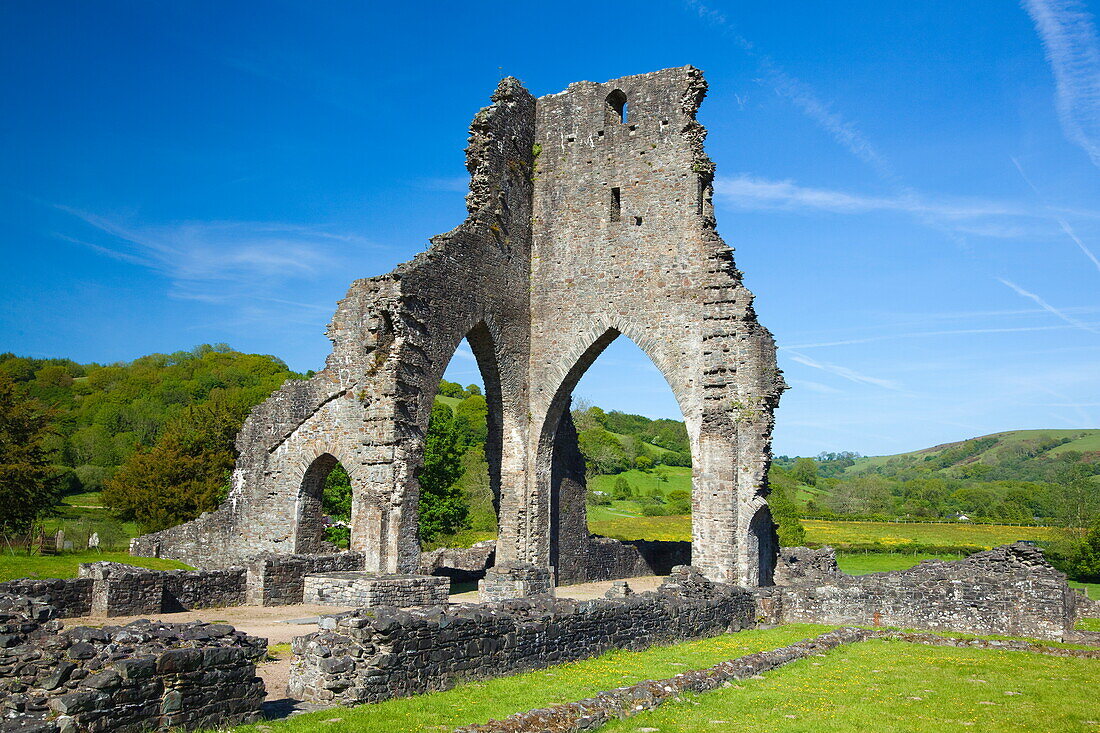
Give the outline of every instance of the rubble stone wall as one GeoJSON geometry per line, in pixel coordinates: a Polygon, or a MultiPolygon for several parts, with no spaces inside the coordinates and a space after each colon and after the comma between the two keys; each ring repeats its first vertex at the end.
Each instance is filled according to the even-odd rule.
{"type": "Polygon", "coordinates": [[[362,553],[346,552],[332,555],[287,555],[269,554],[256,559],[247,567],[246,592],[246,603],[250,605],[273,606],[303,603],[306,576],[315,573],[363,570],[364,559],[362,553]]]}
{"type": "Polygon", "coordinates": [[[90,578],[76,578],[74,579],[21,579],[0,583],[0,594],[24,597],[54,608],[57,615],[62,618],[89,615],[92,611],[92,590],[94,581],[90,578]]]}
{"type": "Polygon", "coordinates": [[[685,66],[598,83],[580,82],[536,100],[515,78],[502,79],[489,105],[474,116],[466,153],[470,180],[466,220],[451,232],[435,237],[426,251],[388,274],[353,282],[327,330],[334,347],[324,370],[307,380],[291,380],[250,414],[237,439],[238,456],[229,497],[221,508],[192,522],[133,540],[132,553],[176,558],[207,569],[239,565],[259,553],[322,553],[320,486],[338,461],[352,481],[351,549],[363,553],[366,571],[415,573],[419,558],[417,503],[425,431],[438,383],[458,344],[466,337],[484,378],[488,428],[486,457],[499,520],[498,560],[554,567],[561,582],[582,582],[588,570],[583,477],[568,409],[571,392],[593,361],[620,334],[634,340],[665,376],[685,416],[693,458],[693,563],[715,580],[753,586],[770,582],[777,541],[766,503],[773,411],[785,386],[776,364],[774,339],[759,322],[731,250],[717,233],[712,201],[714,165],[702,149],[706,131],[695,117],[707,87],[701,71],[685,66]]]}
{"type": "Polygon", "coordinates": [[[856,624],[991,634],[1019,635],[1040,638],[1060,638],[1073,627],[1077,614],[1077,596],[1067,584],[1065,576],[1049,565],[1038,548],[1020,542],[975,554],[957,561],[926,560],[907,570],[850,576],[838,571],[832,550],[812,551],[802,548],[781,551],[778,577],[788,584],[761,591],[763,609],[776,622],[808,622],[838,624],[856,624]]]}
{"type": "Polygon", "coordinates": [[[417,575],[379,575],[363,571],[336,572],[312,574],[305,576],[304,603],[354,607],[359,608],[446,605],[448,600],[450,581],[444,577],[417,575]]]}
{"type": "Polygon", "coordinates": [[[154,730],[206,728],[259,721],[265,692],[264,684],[255,674],[255,666],[266,654],[266,640],[247,636],[224,624],[168,624],[137,622],[121,627],[63,629],[53,609],[32,599],[0,594],[0,730],[45,733],[67,733],[76,731],[134,733],[154,730]]]}
{"type": "Polygon", "coordinates": [[[637,595],[617,600],[575,601],[549,598],[513,600],[495,604],[403,611],[392,610],[358,611],[329,619],[329,629],[296,638],[292,645],[294,656],[288,689],[290,696],[316,703],[351,705],[449,688],[457,679],[486,678],[591,657],[612,649],[642,649],[655,644],[714,635],[749,627],[754,623],[754,603],[750,592],[730,586],[714,586],[691,569],[683,568],[678,574],[694,578],[677,584],[706,590],[691,598],[680,597],[672,590],[637,595]]]}

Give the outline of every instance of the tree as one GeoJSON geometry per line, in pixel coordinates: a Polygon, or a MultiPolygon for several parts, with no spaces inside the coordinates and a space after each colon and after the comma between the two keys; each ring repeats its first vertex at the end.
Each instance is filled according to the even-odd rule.
{"type": "Polygon", "coordinates": [[[792,478],[798,483],[812,486],[816,484],[818,473],[818,469],[816,461],[812,458],[805,457],[801,457],[796,460],[794,465],[790,471],[792,478]]]}
{"type": "Polygon", "coordinates": [[[631,486],[622,475],[616,477],[612,491],[612,498],[616,500],[625,500],[630,498],[633,494],[633,490],[631,486]]]}
{"type": "Polygon", "coordinates": [[[464,453],[452,411],[447,405],[436,403],[432,408],[425,443],[423,464],[417,475],[420,485],[419,516],[419,532],[421,540],[427,542],[442,534],[449,534],[465,527],[468,519],[469,507],[461,490],[456,484],[463,472],[462,458],[464,453]]]}
{"type": "Polygon", "coordinates": [[[48,511],[59,499],[61,487],[58,473],[50,464],[46,441],[48,437],[51,413],[35,400],[22,398],[17,394],[14,380],[0,373],[0,532],[22,532],[28,530],[36,519],[48,511]]]}
{"type": "Polygon", "coordinates": [[[133,454],[107,482],[101,498],[105,505],[115,510],[121,518],[135,520],[147,531],[156,531],[196,518],[199,514],[216,509],[228,492],[228,482],[236,457],[234,442],[250,406],[247,401],[214,398],[200,405],[189,407],[167,426],[154,448],[133,454]]]}
{"type": "Polygon", "coordinates": [[[485,397],[478,394],[466,398],[455,407],[454,414],[455,423],[462,442],[464,446],[483,445],[486,441],[488,436],[487,419],[487,403],[485,397]]]}

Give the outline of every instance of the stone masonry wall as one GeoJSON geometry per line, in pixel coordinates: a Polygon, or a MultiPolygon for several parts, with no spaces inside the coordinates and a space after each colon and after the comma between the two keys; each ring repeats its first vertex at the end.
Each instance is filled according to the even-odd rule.
{"type": "Polygon", "coordinates": [[[263,682],[255,676],[255,664],[266,655],[266,640],[245,635],[224,624],[167,624],[137,622],[124,626],[62,628],[53,609],[26,597],[0,596],[0,730],[13,733],[142,732],[150,730],[187,729],[257,722],[265,694],[263,682]]]}
{"type": "Polygon", "coordinates": [[[1076,615],[1076,598],[1062,574],[1049,565],[1038,548],[1018,542],[951,562],[927,560],[908,570],[851,576],[838,571],[831,550],[811,551],[801,548],[782,550],[778,576],[788,584],[761,591],[762,607],[775,622],[849,623],[992,634],[1019,635],[1040,638],[1059,638],[1073,626],[1076,615]]]}
{"type": "Polygon", "coordinates": [[[347,552],[331,555],[287,555],[269,554],[256,559],[247,567],[246,602],[251,605],[274,606],[303,603],[306,576],[315,573],[362,570],[364,559],[362,553],[347,552]]]}
{"type": "Polygon", "coordinates": [[[0,594],[25,597],[53,607],[59,617],[76,617],[88,615],[92,612],[92,589],[94,581],[90,578],[77,578],[75,579],[21,579],[0,583],[0,594]]]}
{"type": "Polygon", "coordinates": [[[238,457],[229,498],[218,510],[187,524],[133,540],[132,553],[176,558],[207,569],[239,565],[259,553],[322,553],[320,486],[338,460],[352,481],[351,548],[364,555],[364,570],[413,573],[418,562],[417,509],[424,436],[437,385],[458,344],[466,337],[484,377],[488,428],[486,462],[499,516],[498,560],[556,567],[562,581],[580,580],[587,568],[581,555],[591,550],[577,505],[576,437],[566,416],[571,392],[592,362],[620,334],[633,339],[666,378],[685,416],[693,457],[693,562],[713,579],[747,585],[768,584],[774,562],[775,533],[766,504],[772,412],[785,385],[776,364],[774,339],[757,321],[752,297],[716,229],[712,198],[713,164],[702,149],[706,132],[695,117],[707,89],[701,71],[685,66],[598,83],[582,82],[536,100],[515,78],[504,79],[471,124],[467,159],[470,181],[466,220],[451,232],[435,237],[426,251],[387,274],[353,282],[327,330],[334,347],[324,370],[308,380],[292,380],[253,410],[237,438],[238,457]]]}
{"type": "Polygon", "coordinates": [[[458,679],[486,678],[594,656],[614,648],[642,649],[657,643],[708,636],[747,627],[753,624],[754,604],[749,592],[729,586],[712,586],[708,598],[684,599],[670,591],[642,594],[618,600],[571,601],[558,599],[516,600],[494,604],[406,611],[358,611],[330,619],[328,629],[293,640],[294,656],[288,689],[291,696],[311,702],[349,705],[449,688],[458,679]]]}
{"type": "Polygon", "coordinates": [[[379,575],[361,571],[309,574],[305,578],[303,603],[354,607],[359,608],[447,605],[450,583],[449,578],[423,575],[379,575]]]}

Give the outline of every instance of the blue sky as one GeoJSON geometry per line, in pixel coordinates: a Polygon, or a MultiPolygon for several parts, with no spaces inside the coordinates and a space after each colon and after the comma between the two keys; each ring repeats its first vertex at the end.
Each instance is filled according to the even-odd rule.
{"type": "MultiPolygon", "coordinates": [[[[0,350],[105,363],[222,340],[241,350],[277,354],[298,370],[320,367],[329,348],[322,330],[351,279],[386,272],[462,220],[466,126],[504,72],[519,77],[537,95],[559,91],[572,81],[605,79],[690,63],[706,70],[711,90],[701,112],[717,168],[718,225],[757,299],[759,318],[775,333],[790,386],[777,415],[776,452],[805,455],[827,450],[891,453],[1014,428],[1079,428],[1100,426],[1100,4],[1050,0],[1012,2],[779,2],[770,3],[426,3],[6,2],[1,10],[0,214],[4,268],[0,268],[0,350]]],[[[607,408],[678,418],[670,391],[645,357],[623,337],[606,352],[579,385],[577,393],[607,408]]],[[[448,376],[468,383],[476,371],[467,353],[457,355],[448,376]]]]}

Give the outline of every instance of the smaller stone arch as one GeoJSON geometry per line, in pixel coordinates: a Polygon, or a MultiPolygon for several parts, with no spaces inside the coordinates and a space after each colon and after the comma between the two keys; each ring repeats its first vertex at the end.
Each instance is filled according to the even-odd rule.
{"type": "Polygon", "coordinates": [[[765,503],[756,510],[749,523],[747,535],[748,542],[746,547],[748,576],[746,580],[748,586],[774,586],[774,571],[779,550],[779,543],[776,525],[772,517],[769,506],[765,503]]]}
{"type": "Polygon", "coordinates": [[[322,504],[322,494],[325,480],[339,462],[335,456],[327,452],[319,455],[310,463],[305,472],[296,498],[294,536],[294,553],[309,554],[322,552],[324,547],[324,514],[322,504]]]}
{"type": "Polygon", "coordinates": [[[608,124],[624,124],[628,122],[628,118],[629,112],[627,95],[620,89],[615,89],[606,96],[605,103],[605,119],[608,124]]]}

